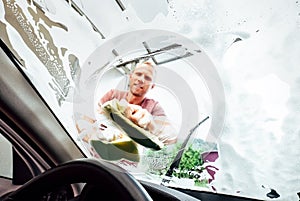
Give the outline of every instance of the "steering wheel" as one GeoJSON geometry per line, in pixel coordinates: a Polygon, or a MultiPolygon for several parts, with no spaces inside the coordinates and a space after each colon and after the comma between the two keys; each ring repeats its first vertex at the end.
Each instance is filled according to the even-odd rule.
{"type": "MultiPolygon", "coordinates": [[[[44,198],[52,192],[56,192],[61,187],[70,186],[70,184],[81,183],[86,183],[81,193],[78,197],[74,198],[74,195],[63,198],[60,200],[74,200],[78,201],[89,200],[131,200],[148,201],[152,199],[142,186],[142,185],[123,169],[109,162],[92,159],[78,159],[60,165],[48,170],[32,179],[15,191],[7,195],[4,201],[21,200],[53,200],[53,198],[44,198]]],[[[59,200],[56,197],[55,200],[59,200]]]]}

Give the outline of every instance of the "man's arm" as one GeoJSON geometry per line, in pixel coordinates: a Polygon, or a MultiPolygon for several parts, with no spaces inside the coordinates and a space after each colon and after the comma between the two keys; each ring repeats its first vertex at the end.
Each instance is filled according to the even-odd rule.
{"type": "Polygon", "coordinates": [[[161,141],[165,144],[173,144],[177,142],[177,137],[178,133],[171,123],[167,117],[168,116],[154,116],[153,118],[153,122],[156,129],[153,134],[157,135],[160,141],[161,141]]]}
{"type": "Polygon", "coordinates": [[[140,106],[129,104],[127,108],[125,110],[125,116],[133,122],[139,126],[145,129],[150,131],[153,135],[156,135],[159,139],[159,140],[165,144],[172,144],[176,142],[177,140],[177,133],[175,129],[170,122],[166,116],[152,116],[147,110],[140,107],[140,106]]]}

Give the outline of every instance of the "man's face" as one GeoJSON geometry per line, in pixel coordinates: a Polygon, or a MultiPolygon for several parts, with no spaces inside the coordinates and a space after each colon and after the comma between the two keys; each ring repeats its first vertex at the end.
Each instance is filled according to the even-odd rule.
{"type": "Polygon", "coordinates": [[[148,91],[150,89],[154,87],[153,80],[154,75],[154,71],[153,67],[147,64],[139,64],[141,65],[137,66],[133,73],[130,76],[130,90],[133,95],[138,96],[144,96],[148,91]]]}

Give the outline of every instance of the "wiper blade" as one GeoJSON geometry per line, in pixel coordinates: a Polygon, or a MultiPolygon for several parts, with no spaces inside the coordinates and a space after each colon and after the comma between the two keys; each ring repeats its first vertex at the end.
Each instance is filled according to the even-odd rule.
{"type": "Polygon", "coordinates": [[[160,54],[165,53],[170,50],[177,48],[182,47],[182,45],[176,44],[172,44],[165,47],[159,49],[152,52],[148,50],[148,53],[128,60],[124,61],[121,59],[120,58],[119,63],[114,67],[118,68],[122,66],[127,65],[127,64],[135,62],[136,63],[140,61],[140,60],[152,58],[152,57],[160,54]]]}

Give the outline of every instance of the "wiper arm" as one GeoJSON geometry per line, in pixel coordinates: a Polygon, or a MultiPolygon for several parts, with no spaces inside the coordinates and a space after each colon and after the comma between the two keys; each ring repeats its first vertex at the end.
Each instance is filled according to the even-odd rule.
{"type": "Polygon", "coordinates": [[[66,0],[76,12],[78,12],[80,15],[85,17],[92,26],[94,30],[95,31],[99,33],[102,39],[105,39],[105,37],[100,31],[88,17],[79,7],[76,3],[73,2],[75,1],[70,0],[66,0]]]}
{"type": "Polygon", "coordinates": [[[171,180],[167,178],[171,178],[173,173],[174,169],[178,168],[184,151],[185,151],[187,144],[190,138],[196,129],[210,117],[208,116],[201,121],[193,128],[191,129],[189,134],[188,135],[185,139],[180,149],[170,166],[166,173],[164,178],[163,179],[161,184],[163,185],[163,183],[169,183],[170,181],[171,180]]]}

